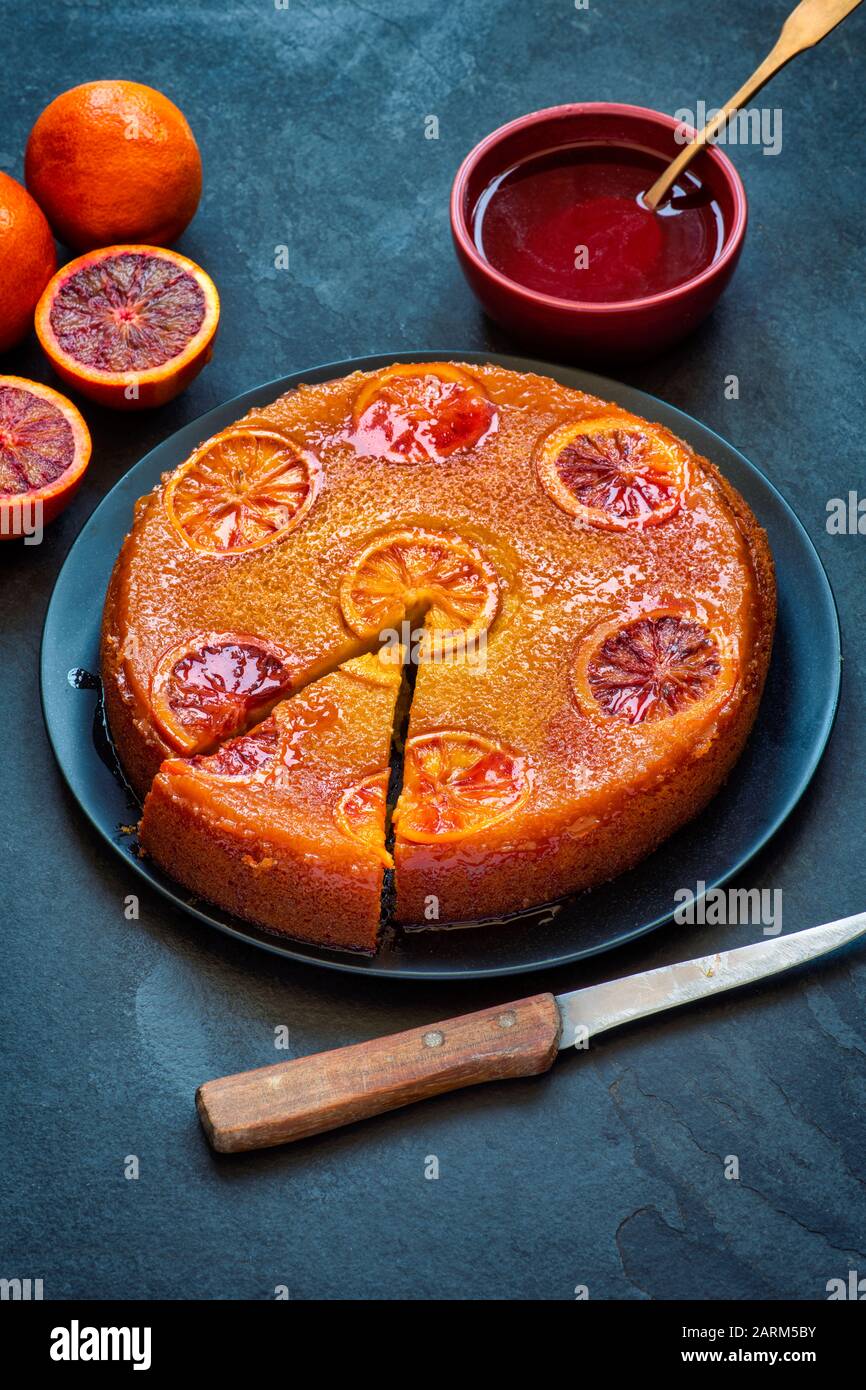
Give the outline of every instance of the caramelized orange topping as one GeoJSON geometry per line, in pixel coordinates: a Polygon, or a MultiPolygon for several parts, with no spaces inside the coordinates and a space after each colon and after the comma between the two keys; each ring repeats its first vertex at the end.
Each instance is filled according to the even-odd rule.
{"type": "Polygon", "coordinates": [[[241,554],[280,540],[298,525],[314,501],[321,475],[315,459],[278,433],[259,429],[232,429],[206,442],[172,476],[165,491],[165,505],[174,528],[191,548],[211,554],[241,554]]]}
{"type": "Polygon", "coordinates": [[[646,425],[614,416],[604,416],[559,428],[544,443],[538,461],[538,476],[547,494],[564,512],[601,529],[622,530],[657,525],[672,516],[679,508],[687,480],[686,456],[683,450],[646,425]]]}
{"type": "Polygon", "coordinates": [[[392,818],[399,836],[407,840],[425,843],[456,841],[485,830],[510,816],[528,797],[531,784],[530,770],[526,759],[491,740],[466,731],[450,730],[418,736],[408,740],[405,752],[403,788],[392,818]]]}
{"type": "Polygon", "coordinates": [[[473,449],[497,427],[497,412],[483,387],[467,373],[449,364],[409,364],[392,367],[367,383],[357,397],[353,412],[353,441],[358,454],[384,458],[395,463],[442,462],[458,452],[473,449]]]}

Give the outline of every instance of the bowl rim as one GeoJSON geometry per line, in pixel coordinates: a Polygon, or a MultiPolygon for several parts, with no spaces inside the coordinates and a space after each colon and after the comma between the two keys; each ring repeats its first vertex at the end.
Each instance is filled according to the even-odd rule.
{"type": "Polygon", "coordinates": [[[537,110],[516,118],[493,130],[473,147],[461,162],[453,181],[450,202],[450,217],[452,233],[460,251],[482,275],[531,304],[545,306],[569,313],[600,315],[636,311],[674,301],[691,290],[714,279],[735,261],[742,247],[748,219],[748,200],[742,180],[732,161],[715,145],[706,146],[706,153],[719,167],[730,189],[734,205],[733,220],[719,257],[697,274],[666,290],[640,298],[603,302],[566,299],[532,290],[498,271],[479,252],[471,235],[464,212],[464,195],[469,177],[483,156],[509,135],[521,129],[568,116],[602,113],[638,118],[669,129],[685,128],[692,138],[698,133],[693,128],[665,113],[641,106],[611,102],[587,102],[563,104],[537,110]]]}

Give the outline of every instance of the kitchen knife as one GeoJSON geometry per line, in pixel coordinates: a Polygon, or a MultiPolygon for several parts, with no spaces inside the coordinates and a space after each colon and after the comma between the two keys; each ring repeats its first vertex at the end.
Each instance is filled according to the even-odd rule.
{"type": "Polygon", "coordinates": [[[547,1072],[562,1048],[585,1048],[589,1039],[611,1028],[771,976],[824,955],[866,934],[866,912],[810,929],[555,996],[546,993],[421,1028],[209,1081],[196,1091],[197,1110],[210,1143],[221,1152],[237,1152],[291,1142],[448,1091],[484,1082],[547,1072]]]}

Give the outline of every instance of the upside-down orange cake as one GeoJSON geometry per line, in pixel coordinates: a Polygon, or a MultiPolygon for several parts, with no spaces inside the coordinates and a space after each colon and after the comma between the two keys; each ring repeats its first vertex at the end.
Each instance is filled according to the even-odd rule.
{"type": "Polygon", "coordinates": [[[766,537],[742,498],[710,464],[664,428],[541,376],[442,362],[399,366],[296,389],[205,442],[142,501],[116,565],[104,610],[102,666],[107,713],[119,756],[144,804],[141,845],[169,874],[203,897],[277,932],[342,949],[375,949],[384,874],[393,860],[398,923],[464,921],[505,914],[592,886],[632,866],[705,805],[733,767],[754,720],[769,661],[775,615],[773,568],[766,537]],[[395,721],[399,797],[390,807],[388,768],[395,721]],[[412,680],[401,674],[401,654],[413,661],[412,680]]]}

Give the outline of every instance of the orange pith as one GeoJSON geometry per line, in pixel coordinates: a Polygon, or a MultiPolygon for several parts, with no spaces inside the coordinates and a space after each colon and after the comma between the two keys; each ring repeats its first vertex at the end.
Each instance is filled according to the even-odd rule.
{"type": "Polygon", "coordinates": [[[292,684],[287,653],[273,643],[249,635],[209,633],[190,638],[166,651],[159,661],[151,681],[150,700],[155,719],[165,738],[182,753],[196,753],[219,739],[228,738],[240,731],[254,714],[286,695],[292,684]]]}
{"type": "Polygon", "coordinates": [[[684,605],[654,609],[630,619],[614,619],[591,630],[582,640],[573,676],[575,694],[582,711],[595,719],[614,719],[631,725],[654,724],[677,717],[695,721],[718,711],[730,697],[739,671],[733,643],[718,626],[712,627],[704,618],[684,605]]]}
{"type": "Polygon", "coordinates": [[[0,376],[0,539],[23,535],[24,524],[32,521],[48,523],[68,504],[80,484],[90,458],[91,440],[86,424],[73,404],[51,388],[13,376],[0,376]]]}
{"type": "Polygon", "coordinates": [[[685,451],[647,424],[614,415],[604,415],[563,426],[545,439],[538,457],[537,470],[542,487],[561,510],[596,527],[611,530],[641,529],[665,521],[679,509],[688,478],[685,451]]]}
{"type": "Polygon", "coordinates": [[[494,621],[499,605],[499,586],[495,569],[480,548],[456,535],[414,528],[377,537],[356,556],[341,585],[340,598],[343,615],[350,628],[360,636],[373,637],[400,622],[405,614],[427,610],[427,647],[442,655],[467,648],[494,621]]]}
{"type": "Polygon", "coordinates": [[[420,843],[436,843],[456,841],[490,828],[507,818],[526,801],[532,785],[528,760],[489,739],[466,731],[448,730],[410,738],[406,743],[402,790],[394,811],[393,820],[399,838],[420,843]]]}
{"type": "Polygon", "coordinates": [[[37,305],[35,323],[40,344],[57,372],[84,394],[114,408],[142,408],[164,403],[185,388],[209,359],[219,318],[219,299],[213,282],[198,265],[175,252],[145,245],[111,246],[84,255],[62,268],[49,282],[37,305]]]}
{"type": "Polygon", "coordinates": [[[314,501],[322,475],[316,460],[282,435],[262,429],[237,429],[226,431],[203,444],[182,467],[174,472],[165,491],[165,507],[176,531],[192,549],[211,554],[238,554],[254,550],[278,540],[299,524],[314,501]]]}
{"type": "Polygon", "coordinates": [[[390,368],[368,382],[359,393],[353,406],[354,444],[358,454],[382,458],[395,463],[443,462],[457,452],[473,449],[497,427],[497,413],[484,388],[466,372],[447,364],[405,364],[390,368]]]}
{"type": "Polygon", "coordinates": [[[384,833],[389,772],[386,770],[372,774],[343,792],[335,810],[335,819],[345,834],[365,847],[374,851],[386,867],[393,867],[393,858],[384,846],[384,833]]]}

